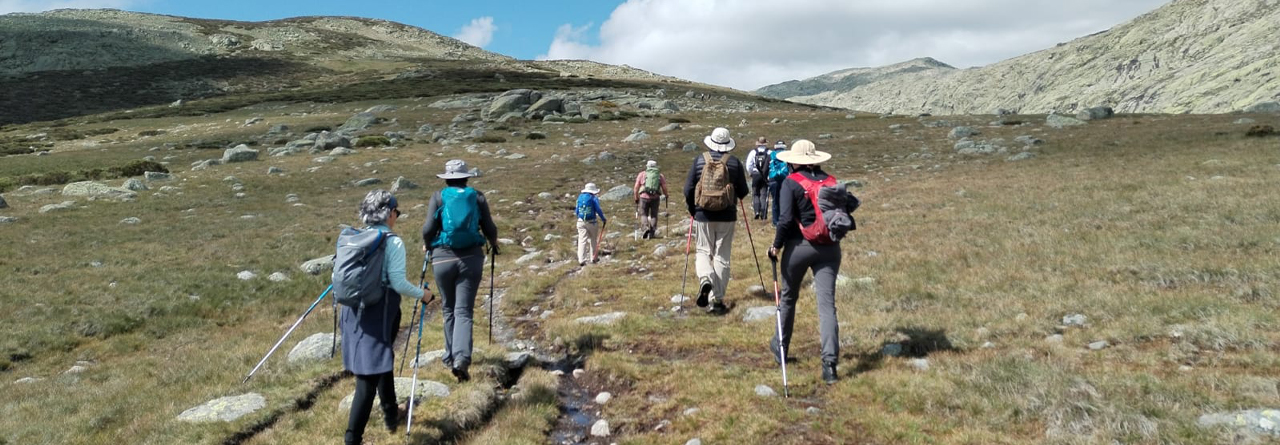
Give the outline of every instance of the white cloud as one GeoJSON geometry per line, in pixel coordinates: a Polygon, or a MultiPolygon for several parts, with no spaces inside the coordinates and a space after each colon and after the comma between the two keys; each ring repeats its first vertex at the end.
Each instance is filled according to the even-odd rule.
{"type": "Polygon", "coordinates": [[[493,17],[489,16],[474,19],[468,24],[464,26],[454,37],[462,41],[477,47],[484,47],[491,43],[495,32],[498,28],[493,24],[493,17]]]}
{"type": "Polygon", "coordinates": [[[772,83],[809,77],[844,68],[886,65],[928,55],[958,68],[984,65],[1042,49],[1115,26],[1163,4],[1168,0],[1073,0],[871,0],[849,1],[813,0],[629,0],[616,8],[598,30],[599,44],[587,44],[592,26],[561,25],[543,59],[588,59],[611,64],[625,64],[663,74],[742,89],[753,89],[772,83]]]}
{"type": "Polygon", "coordinates": [[[122,9],[141,3],[135,0],[57,0],[53,1],[41,0],[0,0],[0,14],[6,14],[16,12],[40,12],[52,10],[69,8],[84,9],[111,8],[122,9]]]}

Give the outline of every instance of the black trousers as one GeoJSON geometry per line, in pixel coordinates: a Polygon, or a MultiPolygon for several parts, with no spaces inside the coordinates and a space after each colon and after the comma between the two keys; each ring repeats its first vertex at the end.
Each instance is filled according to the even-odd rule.
{"type": "Polygon", "coordinates": [[[349,416],[349,421],[345,436],[345,444],[350,445],[358,445],[362,443],[363,435],[372,410],[375,394],[379,397],[384,415],[384,422],[389,429],[394,429],[399,416],[395,391],[393,371],[382,374],[372,375],[356,375],[356,388],[349,416]]]}

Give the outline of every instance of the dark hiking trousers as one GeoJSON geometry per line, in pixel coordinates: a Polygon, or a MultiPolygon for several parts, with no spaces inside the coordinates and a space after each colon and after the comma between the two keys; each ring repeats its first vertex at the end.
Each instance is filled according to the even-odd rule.
{"type": "Polygon", "coordinates": [[[442,300],[443,331],[445,338],[445,356],[443,360],[453,368],[467,369],[471,361],[473,344],[472,337],[474,309],[477,291],[481,283],[486,255],[481,253],[443,261],[433,264],[434,274],[442,300]]]}
{"type": "Polygon", "coordinates": [[[839,244],[821,245],[813,245],[802,239],[790,239],[785,243],[779,266],[782,274],[780,314],[782,318],[782,335],[781,343],[789,352],[795,316],[795,308],[806,272],[813,271],[819,321],[819,331],[821,347],[821,356],[824,363],[837,363],[839,355],[839,345],[838,322],[835,303],[835,283],[842,257],[839,244]]]}
{"type": "Polygon", "coordinates": [[[769,210],[768,205],[770,197],[769,190],[769,184],[767,178],[761,174],[757,174],[752,176],[751,190],[753,203],[753,210],[755,215],[767,218],[769,214],[769,210]]]}
{"type": "Polygon", "coordinates": [[[772,215],[770,216],[772,225],[775,227],[778,225],[778,221],[780,209],[779,196],[782,183],[785,177],[780,179],[768,181],[768,190],[772,200],[772,215]]]}
{"type": "Polygon", "coordinates": [[[375,394],[379,397],[382,410],[384,414],[384,422],[389,428],[394,427],[399,415],[396,400],[393,371],[382,374],[370,375],[356,375],[356,387],[352,404],[350,410],[348,427],[345,434],[344,441],[347,445],[357,445],[361,444],[366,425],[370,417],[375,394]]]}

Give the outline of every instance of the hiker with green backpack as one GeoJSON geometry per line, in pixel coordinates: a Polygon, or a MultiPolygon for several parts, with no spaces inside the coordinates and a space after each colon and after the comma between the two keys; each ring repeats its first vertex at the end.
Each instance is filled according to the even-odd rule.
{"type": "Polygon", "coordinates": [[[400,299],[402,295],[425,301],[428,292],[406,280],[406,252],[403,240],[392,232],[401,214],[395,197],[389,192],[380,189],[372,191],[361,201],[358,214],[366,229],[345,229],[339,236],[333,276],[334,298],[341,306],[342,357],[344,368],[356,376],[356,388],[344,440],[346,444],[361,444],[376,393],[380,399],[386,427],[392,431],[396,429],[403,411],[396,404],[393,369],[394,357],[393,345],[398,332],[401,315],[400,299]]]}
{"type": "Polygon", "coordinates": [[[467,185],[471,175],[465,162],[461,160],[449,160],[445,166],[445,172],[436,176],[445,180],[445,187],[430,198],[427,207],[427,218],[422,230],[425,250],[430,245],[430,255],[433,272],[442,300],[441,309],[445,342],[445,355],[441,360],[460,382],[470,380],[469,368],[472,358],[472,330],[476,294],[482,283],[486,240],[493,257],[499,255],[497,230],[484,195],[467,185]]]}
{"type": "Polygon", "coordinates": [[[699,307],[708,307],[708,313],[719,315],[727,313],[728,309],[724,302],[725,292],[730,276],[730,261],[737,211],[736,204],[748,194],[744,164],[728,152],[736,146],[727,128],[717,128],[703,140],[709,150],[694,159],[684,186],[684,194],[693,229],[697,233],[696,259],[695,268],[700,284],[696,302],[699,307]]]}
{"type": "Polygon", "coordinates": [[[811,141],[797,140],[791,150],[778,155],[779,159],[788,163],[793,171],[782,184],[780,193],[781,213],[774,240],[768,254],[773,263],[775,279],[781,262],[782,285],[779,293],[775,284],[778,323],[777,330],[769,345],[776,361],[785,367],[786,353],[790,348],[795,316],[795,309],[805,274],[812,271],[819,321],[823,381],[829,384],[838,381],[839,332],[835,301],[835,283],[842,260],[840,241],[856,227],[851,214],[859,205],[859,201],[833,176],[823,171],[820,164],[831,158],[830,154],[818,150],[811,141]]]}
{"type": "Polygon", "coordinates": [[[656,234],[660,200],[668,194],[665,176],[661,174],[656,161],[650,159],[646,165],[646,169],[638,174],[633,189],[636,204],[638,208],[638,214],[641,219],[641,228],[644,239],[654,238],[656,234]]]}

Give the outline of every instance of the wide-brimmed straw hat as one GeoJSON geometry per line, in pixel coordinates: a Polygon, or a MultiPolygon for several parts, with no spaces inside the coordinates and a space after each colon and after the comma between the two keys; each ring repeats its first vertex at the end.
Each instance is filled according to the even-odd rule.
{"type": "Polygon", "coordinates": [[[468,167],[465,161],[456,159],[446,162],[445,167],[445,172],[442,174],[438,174],[437,177],[443,179],[459,179],[468,178],[472,176],[468,167]]]}
{"type": "Polygon", "coordinates": [[[711,134],[704,139],[704,143],[710,150],[720,152],[726,152],[730,151],[735,147],[735,143],[730,134],[728,129],[721,127],[713,130],[711,134]]]}
{"type": "Polygon", "coordinates": [[[816,150],[816,146],[811,141],[805,140],[796,140],[789,150],[778,153],[777,158],[789,164],[808,165],[819,164],[830,159],[831,155],[828,153],[816,150]]]}
{"type": "Polygon", "coordinates": [[[584,193],[598,194],[601,191],[595,183],[587,183],[582,191],[584,193]]]}

